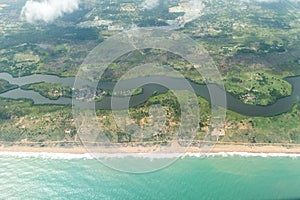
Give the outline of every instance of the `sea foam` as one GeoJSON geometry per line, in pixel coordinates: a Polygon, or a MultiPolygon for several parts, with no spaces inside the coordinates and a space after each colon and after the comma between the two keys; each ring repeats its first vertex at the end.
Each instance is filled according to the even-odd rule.
{"type": "Polygon", "coordinates": [[[33,158],[54,159],[94,159],[98,158],[99,159],[122,158],[130,157],[141,158],[161,159],[172,158],[179,158],[194,157],[198,158],[213,157],[261,157],[265,158],[268,157],[285,157],[296,158],[300,157],[300,154],[286,153],[261,153],[239,152],[230,152],[208,153],[186,153],[182,154],[176,153],[113,153],[115,154],[110,153],[94,154],[86,153],[82,154],[64,153],[58,153],[36,152],[0,152],[0,157],[14,157],[33,158]]]}

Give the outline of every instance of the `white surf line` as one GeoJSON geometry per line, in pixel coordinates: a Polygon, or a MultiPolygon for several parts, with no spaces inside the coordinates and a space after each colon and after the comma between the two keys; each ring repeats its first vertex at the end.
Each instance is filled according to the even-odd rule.
{"type": "Polygon", "coordinates": [[[9,157],[31,158],[56,159],[101,159],[122,158],[126,158],[130,157],[135,158],[141,158],[162,159],[181,158],[183,159],[187,157],[203,158],[210,157],[261,157],[265,158],[270,157],[285,157],[296,158],[300,157],[300,154],[288,153],[260,153],[238,152],[230,152],[208,153],[100,153],[96,154],[86,153],[82,154],[72,153],[58,153],[36,152],[0,152],[0,156],[9,157]]]}

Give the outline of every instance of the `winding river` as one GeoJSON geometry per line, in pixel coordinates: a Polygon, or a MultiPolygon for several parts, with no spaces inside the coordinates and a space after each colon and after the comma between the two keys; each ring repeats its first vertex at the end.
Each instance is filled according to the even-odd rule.
{"type": "MultiPolygon", "coordinates": [[[[274,104],[266,106],[258,106],[246,104],[237,99],[230,94],[226,92],[227,104],[227,108],[240,114],[250,116],[273,116],[290,111],[295,103],[300,100],[300,77],[291,77],[284,79],[293,85],[292,95],[278,100],[274,104]]],[[[150,98],[154,91],[160,94],[169,91],[166,87],[160,85],[172,85],[172,89],[183,90],[182,81],[178,78],[166,78],[156,77],[160,80],[156,82],[161,84],[152,84],[142,85],[143,93],[131,97],[129,106],[134,107],[144,102],[149,98],[150,98]]],[[[53,75],[44,75],[38,74],[16,78],[7,73],[0,73],[0,78],[7,81],[11,84],[22,86],[28,84],[41,82],[54,83],[58,83],[66,86],[73,87],[75,79],[74,77],[70,77],[64,78],[53,75]]],[[[18,88],[1,94],[0,97],[14,99],[31,99],[36,104],[50,104],[63,105],[72,104],[72,99],[61,97],[55,101],[47,98],[32,90],[23,90],[18,88]]],[[[210,96],[209,89],[213,90],[216,96],[215,95],[216,104],[223,106],[225,106],[221,98],[222,90],[214,84],[205,85],[201,85],[193,82],[189,82],[196,94],[210,101],[210,96]]],[[[119,89],[133,89],[138,84],[143,84],[148,77],[140,77],[129,80],[123,80],[120,85],[125,87],[119,89]]],[[[104,97],[101,101],[96,103],[96,108],[101,109],[110,109],[111,105],[111,97],[104,97]]],[[[113,90],[116,83],[114,82],[104,81],[106,82],[99,82],[98,87],[105,90],[113,90]]],[[[117,109],[127,108],[122,103],[122,97],[118,97],[120,101],[117,109]]],[[[152,77],[152,82],[155,82],[155,78],[152,77]]]]}

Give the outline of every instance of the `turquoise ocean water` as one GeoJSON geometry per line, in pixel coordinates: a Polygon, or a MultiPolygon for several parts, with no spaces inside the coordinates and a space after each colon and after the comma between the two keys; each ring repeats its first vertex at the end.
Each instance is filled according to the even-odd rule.
{"type": "Polygon", "coordinates": [[[132,200],[139,199],[300,199],[300,157],[296,158],[286,157],[267,157],[217,156],[205,158],[190,157],[186,157],[177,161],[172,165],[162,170],[146,174],[131,174],[119,172],[105,167],[96,160],[83,158],[71,158],[66,155],[61,157],[41,156],[21,156],[0,154],[0,199],[128,199],[132,200]]]}

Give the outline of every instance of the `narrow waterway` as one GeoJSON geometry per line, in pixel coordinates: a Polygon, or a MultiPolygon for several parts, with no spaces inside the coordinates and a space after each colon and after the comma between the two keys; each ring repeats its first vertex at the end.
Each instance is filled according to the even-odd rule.
{"type": "MultiPolygon", "coordinates": [[[[291,77],[284,79],[293,85],[292,95],[278,100],[274,104],[266,106],[258,106],[246,104],[237,99],[227,92],[226,95],[227,105],[224,105],[224,100],[222,94],[223,91],[217,86],[212,84],[208,85],[203,85],[192,82],[189,82],[196,94],[210,101],[210,95],[209,91],[214,91],[214,103],[223,106],[227,106],[227,108],[240,114],[250,116],[273,116],[290,111],[295,103],[300,100],[300,77],[291,77]]],[[[171,90],[180,90],[185,89],[182,85],[182,81],[178,78],[164,77],[163,79],[159,78],[159,82],[164,84],[152,84],[142,85],[143,93],[131,97],[129,106],[134,107],[146,101],[155,92],[158,94],[164,93],[168,91],[168,89],[160,85],[171,85],[171,90]]],[[[54,83],[58,83],[64,86],[73,87],[75,79],[74,77],[65,78],[52,75],[44,75],[38,74],[16,78],[7,73],[0,73],[0,79],[3,79],[7,81],[11,84],[21,86],[29,84],[41,82],[54,83]]],[[[14,99],[30,99],[36,104],[57,104],[59,105],[72,104],[72,99],[61,97],[56,100],[49,99],[32,90],[23,90],[19,88],[17,89],[11,90],[1,94],[0,97],[14,99]]],[[[141,84],[145,81],[145,77],[139,77],[129,80],[123,80],[119,85],[124,87],[121,89],[129,90],[135,88],[136,85],[141,84]]],[[[111,109],[111,97],[104,97],[100,102],[96,103],[96,109],[111,109]]],[[[98,87],[105,90],[113,90],[116,83],[108,81],[99,82],[98,87]]],[[[118,108],[113,109],[119,109],[126,108],[126,103],[123,104],[122,98],[126,97],[117,97],[119,100],[118,108]]]]}

